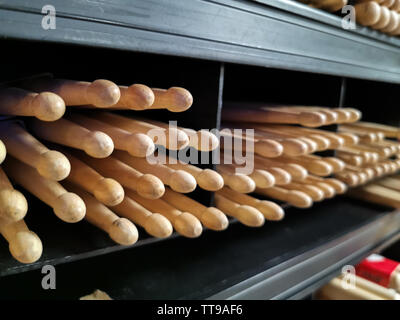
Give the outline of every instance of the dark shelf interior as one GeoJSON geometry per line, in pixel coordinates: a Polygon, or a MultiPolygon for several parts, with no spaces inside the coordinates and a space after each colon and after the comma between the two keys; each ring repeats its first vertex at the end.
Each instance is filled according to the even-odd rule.
{"type": "MultiPolygon", "coordinates": [[[[223,232],[206,231],[199,239],[187,239],[180,237],[161,242],[154,243],[150,246],[143,246],[80,261],[68,263],[57,266],[57,290],[42,290],[41,285],[42,273],[38,270],[1,278],[0,299],[26,298],[45,299],[75,299],[98,288],[105,291],[117,299],[200,299],[205,298],[272,267],[359,228],[389,213],[392,209],[361,202],[343,197],[316,204],[313,208],[305,210],[290,208],[282,222],[267,222],[263,227],[252,229],[236,223],[223,232]]],[[[70,227],[58,228],[58,242],[48,243],[47,251],[60,250],[60,245],[67,251],[72,247],[80,247],[107,244],[107,241],[88,227],[82,225],[80,229],[70,227]]],[[[40,226],[35,226],[40,235],[40,226]]],[[[47,234],[54,241],[53,235],[47,234]]]]}

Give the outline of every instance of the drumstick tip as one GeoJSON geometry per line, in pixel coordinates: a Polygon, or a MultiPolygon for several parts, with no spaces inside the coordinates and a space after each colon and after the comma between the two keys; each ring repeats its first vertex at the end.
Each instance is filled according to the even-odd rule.
{"type": "Polygon", "coordinates": [[[26,199],[21,192],[14,189],[4,189],[0,191],[0,205],[1,203],[0,212],[0,216],[4,217],[7,221],[11,222],[15,222],[23,219],[27,212],[28,208],[28,204],[26,199]]]}
{"type": "Polygon", "coordinates": [[[199,187],[205,190],[212,191],[216,191],[221,189],[224,185],[224,181],[220,174],[217,172],[213,170],[209,169],[204,169],[196,178],[199,187]]]}
{"type": "Polygon", "coordinates": [[[130,136],[132,137],[128,143],[128,153],[135,157],[146,157],[154,153],[155,147],[153,140],[148,136],[144,134],[140,133],[134,133],[130,136]]]}
{"type": "Polygon", "coordinates": [[[104,178],[99,181],[96,185],[94,189],[93,193],[96,199],[107,206],[115,206],[119,204],[123,201],[124,197],[124,190],[122,186],[115,180],[110,178],[104,178]]]}
{"type": "Polygon", "coordinates": [[[262,226],[265,222],[265,220],[264,216],[260,211],[253,207],[246,205],[239,205],[235,210],[235,217],[243,224],[247,226],[254,227],[258,227],[262,226]]]}
{"type": "Polygon", "coordinates": [[[144,227],[147,233],[155,237],[160,238],[165,238],[169,237],[172,233],[173,229],[172,225],[169,220],[160,214],[158,213],[152,213],[154,214],[148,216],[144,225],[144,227]]]}
{"type": "Polygon", "coordinates": [[[17,233],[9,245],[9,249],[13,257],[20,262],[26,264],[35,262],[41,257],[43,249],[42,243],[40,239],[34,232],[30,231],[22,231],[17,233]]]}
{"type": "Polygon", "coordinates": [[[191,107],[193,102],[193,97],[189,91],[183,88],[179,87],[172,87],[167,90],[167,94],[171,102],[170,103],[167,107],[168,110],[172,112],[181,112],[185,111],[191,107]]]}
{"type": "Polygon", "coordinates": [[[197,183],[195,179],[192,175],[185,171],[181,170],[175,170],[170,176],[169,180],[169,184],[174,191],[181,193],[188,193],[194,191],[197,185],[197,183]]]}
{"type": "Polygon", "coordinates": [[[108,80],[98,79],[91,83],[86,92],[87,98],[90,103],[91,104],[99,108],[106,108],[111,106],[115,104],[119,101],[120,97],[120,90],[118,86],[114,83],[108,80]]]}
{"type": "Polygon", "coordinates": [[[67,192],[57,198],[57,202],[54,208],[54,212],[59,218],[65,222],[70,223],[74,223],[78,222],[84,218],[86,213],[86,207],[84,201],[77,195],[73,193],[67,192]]]}
{"type": "Polygon", "coordinates": [[[55,121],[59,119],[64,115],[66,108],[64,100],[61,97],[54,93],[48,92],[42,92],[37,95],[32,102],[33,103],[32,107],[35,115],[39,120],[46,121],[55,121]]]}
{"type": "Polygon", "coordinates": [[[144,110],[149,108],[154,103],[155,97],[153,91],[148,86],[140,84],[135,84],[128,87],[127,92],[128,97],[127,97],[126,101],[133,101],[135,105],[135,107],[139,109],[140,110],[144,110]]]}
{"type": "Polygon", "coordinates": [[[109,156],[113,152],[114,148],[114,144],[112,139],[108,135],[103,132],[99,131],[91,131],[86,137],[83,142],[83,147],[86,153],[92,157],[97,158],[105,158],[109,156]]]}
{"type": "Polygon", "coordinates": [[[71,168],[70,162],[65,155],[60,152],[53,150],[49,150],[41,155],[36,167],[39,174],[47,179],[55,181],[60,181],[64,179],[69,175],[71,168]]]}
{"type": "Polygon", "coordinates": [[[187,212],[184,212],[178,216],[174,221],[174,226],[177,232],[181,234],[186,237],[193,238],[199,237],[201,234],[203,230],[202,226],[200,222],[196,217],[191,214],[187,212]]]}
{"type": "Polygon", "coordinates": [[[165,191],[165,187],[162,181],[157,177],[151,174],[144,174],[139,178],[137,186],[137,193],[141,196],[148,199],[157,199],[163,196],[163,195],[165,191]]]}
{"type": "Polygon", "coordinates": [[[132,222],[125,218],[117,218],[111,225],[108,233],[111,239],[117,243],[123,245],[131,245],[137,242],[138,238],[138,231],[136,227],[132,222]]]}
{"type": "Polygon", "coordinates": [[[201,220],[204,226],[212,230],[216,231],[220,231],[224,230],[228,227],[229,223],[229,222],[225,214],[220,210],[214,207],[210,207],[203,211],[201,218],[201,220]]]}

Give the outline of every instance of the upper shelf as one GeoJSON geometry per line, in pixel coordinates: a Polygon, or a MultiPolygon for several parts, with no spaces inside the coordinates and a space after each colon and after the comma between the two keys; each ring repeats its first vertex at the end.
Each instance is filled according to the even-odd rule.
{"type": "Polygon", "coordinates": [[[69,1],[53,0],[52,4],[56,10],[56,30],[43,30],[41,23],[43,15],[40,10],[48,1],[40,0],[34,2],[26,0],[0,0],[0,37],[35,40],[106,47],[128,50],[190,57],[236,63],[328,74],[389,82],[400,83],[400,41],[366,28],[359,28],[355,31],[341,29],[340,18],[318,10],[313,10],[294,2],[284,1],[271,1],[247,2],[231,0],[193,0],[189,1],[173,0],[144,1],[138,0],[73,0],[69,1]]]}

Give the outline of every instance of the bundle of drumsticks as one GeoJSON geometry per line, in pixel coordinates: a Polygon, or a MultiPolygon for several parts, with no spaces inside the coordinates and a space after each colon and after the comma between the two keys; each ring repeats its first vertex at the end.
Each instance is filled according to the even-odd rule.
{"type": "MultiPolygon", "coordinates": [[[[137,226],[142,227],[149,235],[160,238],[169,237],[174,230],[183,236],[192,238],[200,236],[204,227],[215,231],[227,229],[231,217],[248,226],[262,226],[266,220],[280,220],[285,216],[282,206],[270,200],[284,201],[301,208],[311,207],[312,203],[346,192],[347,187],[365,183],[370,179],[397,171],[400,164],[395,158],[400,151],[398,143],[384,138],[393,138],[395,128],[358,121],[361,115],[359,111],[347,108],[333,109],[318,107],[253,106],[246,104],[235,105],[227,103],[222,114],[224,128],[255,129],[254,135],[234,135],[231,130],[222,130],[216,135],[207,130],[194,130],[140,117],[140,112],[122,115],[114,110],[131,110],[166,109],[173,112],[182,112],[191,107],[193,99],[189,91],[183,88],[153,89],[141,84],[122,86],[107,80],[89,82],[47,78],[38,78],[20,82],[17,88],[0,88],[0,114],[6,116],[0,123],[0,163],[0,232],[8,242],[10,251],[14,258],[23,263],[31,263],[39,259],[43,250],[41,240],[23,221],[29,206],[21,193],[14,189],[12,182],[20,186],[51,207],[58,218],[68,223],[76,223],[84,219],[104,231],[119,245],[133,245],[139,238],[137,226]],[[225,151],[230,145],[225,142],[230,138],[241,141],[241,145],[254,145],[254,170],[246,174],[235,172],[243,164],[223,161],[216,169],[202,169],[197,166],[172,159],[173,151],[184,150],[188,147],[204,152],[212,152],[220,147],[225,151]],[[208,207],[187,196],[198,187],[215,193],[215,207],[208,207]],[[155,157],[150,161],[158,146],[169,152],[164,163],[155,157]],[[340,123],[339,132],[324,131],[314,127],[340,123]],[[312,153],[332,149],[337,150],[337,157],[318,156],[312,153]],[[260,199],[253,192],[269,199],[260,199]]],[[[365,185],[363,191],[371,186],[365,185]]]]}
{"type": "MultiPolygon", "coordinates": [[[[355,18],[358,23],[389,35],[396,36],[400,35],[400,0],[356,0],[354,1],[355,18]]],[[[332,12],[340,11],[346,4],[352,4],[352,2],[345,0],[298,0],[312,7],[332,12]]]]}

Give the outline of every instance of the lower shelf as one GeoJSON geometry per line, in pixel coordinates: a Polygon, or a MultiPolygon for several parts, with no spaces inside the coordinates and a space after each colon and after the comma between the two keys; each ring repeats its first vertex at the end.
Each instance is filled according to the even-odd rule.
{"type": "MultiPolygon", "coordinates": [[[[105,291],[116,299],[236,299],[299,298],[311,292],[313,287],[339,273],[342,265],[355,263],[371,252],[399,237],[400,223],[400,214],[388,208],[372,205],[343,197],[339,197],[316,205],[312,209],[303,210],[288,208],[286,218],[280,222],[269,222],[261,228],[253,229],[237,224],[232,225],[224,232],[207,231],[198,239],[175,238],[83,260],[57,266],[57,290],[42,290],[41,285],[42,273],[38,270],[11,275],[16,272],[17,264],[7,260],[6,245],[2,249],[1,272],[10,275],[1,279],[0,299],[26,298],[45,299],[75,299],[92,291],[97,288],[105,291]],[[20,291],[20,283],[25,289],[20,291]]],[[[76,226],[66,225],[65,230],[52,228],[52,234],[44,234],[46,226],[35,226],[45,245],[45,253],[42,261],[31,268],[46,264],[71,261],[80,257],[116,250],[120,246],[100,247],[108,244],[107,237],[88,225],[76,226]],[[51,254],[64,255],[63,259],[51,257],[51,254]]]]}

